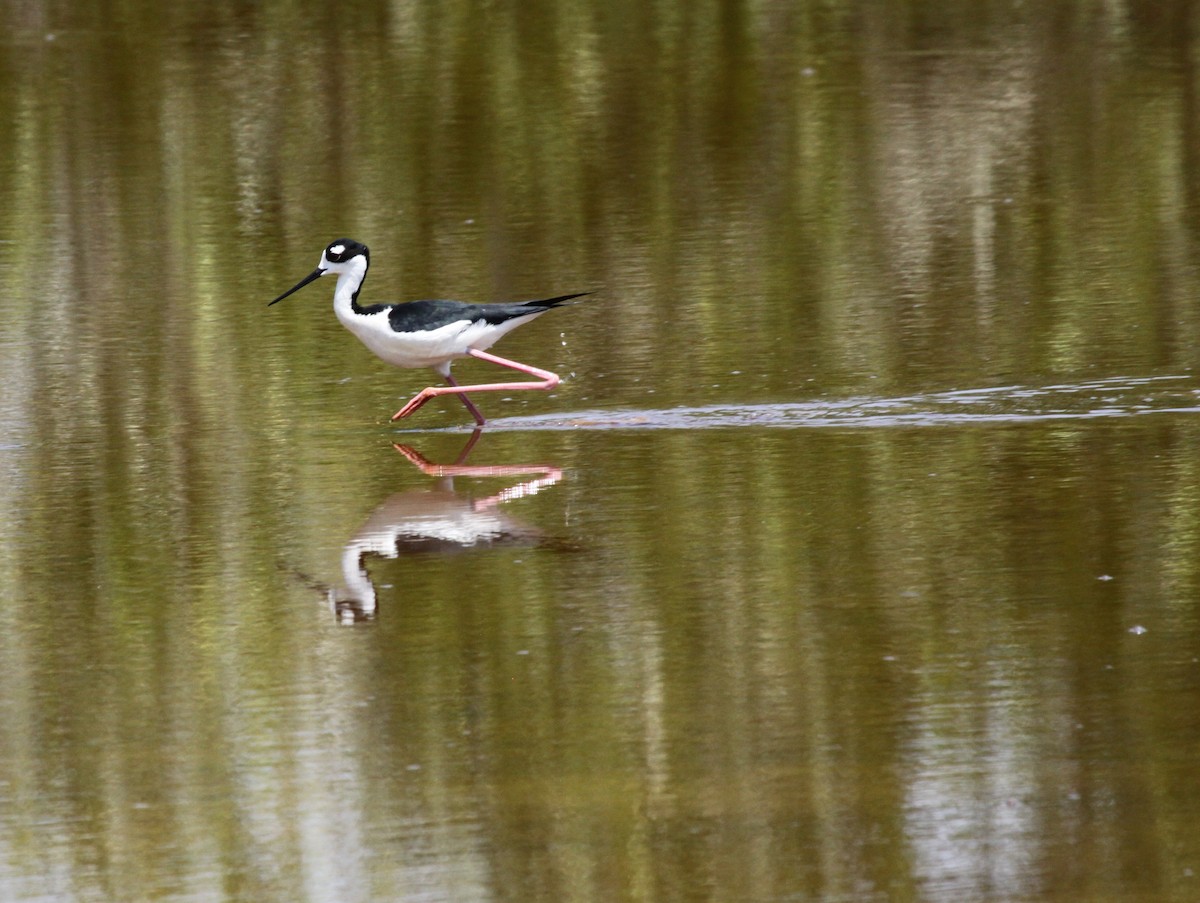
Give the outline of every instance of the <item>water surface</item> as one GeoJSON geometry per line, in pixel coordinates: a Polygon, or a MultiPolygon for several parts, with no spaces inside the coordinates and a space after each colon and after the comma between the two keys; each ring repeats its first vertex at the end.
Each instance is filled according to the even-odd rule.
{"type": "MultiPolygon", "coordinates": [[[[0,525],[0,898],[7,900],[451,900],[1190,901],[1200,896],[1200,489],[1196,13],[1191,4],[957,4],[933,0],[889,9],[854,4],[189,5],[18,3],[0,11],[0,498],[9,514],[0,525]],[[462,405],[443,397],[397,427],[387,417],[433,376],[384,367],[336,323],[323,283],[267,310],[340,234],[372,246],[364,302],[420,297],[527,298],[594,289],[598,294],[506,337],[498,352],[563,374],[557,391],[480,397],[492,424],[474,440],[462,405]]],[[[470,361],[458,376],[488,381],[489,368],[470,361]]]]}

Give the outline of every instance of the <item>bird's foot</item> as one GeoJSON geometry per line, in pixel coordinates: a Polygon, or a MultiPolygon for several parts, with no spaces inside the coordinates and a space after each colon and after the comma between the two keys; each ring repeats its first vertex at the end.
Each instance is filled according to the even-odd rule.
{"type": "Polygon", "coordinates": [[[391,421],[395,421],[406,417],[412,414],[425,404],[432,396],[428,394],[428,390],[423,390],[415,396],[404,406],[391,417],[391,421]]]}

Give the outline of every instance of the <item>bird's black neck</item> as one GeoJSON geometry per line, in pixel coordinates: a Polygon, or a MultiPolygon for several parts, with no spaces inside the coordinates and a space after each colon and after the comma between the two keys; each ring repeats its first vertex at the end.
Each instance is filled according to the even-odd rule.
{"type": "Polygon", "coordinates": [[[366,312],[358,303],[359,294],[365,282],[366,276],[369,269],[369,259],[366,259],[363,274],[352,294],[351,293],[350,305],[352,312],[356,314],[362,314],[366,312]]]}

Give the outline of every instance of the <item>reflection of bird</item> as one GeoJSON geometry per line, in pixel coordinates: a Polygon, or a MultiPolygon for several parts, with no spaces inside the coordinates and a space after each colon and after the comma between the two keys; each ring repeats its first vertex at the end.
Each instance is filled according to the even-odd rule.
{"type": "Polygon", "coordinates": [[[339,239],[326,246],[316,270],[267,305],[272,305],[329,272],[338,276],[334,294],[334,309],[339,321],[380,358],[395,366],[405,368],[432,367],[445,379],[449,386],[424,388],[393,416],[394,420],[410,415],[431,398],[444,394],[457,394],[480,426],[486,422],[466,392],[555,388],[560,378],[554,373],[487,353],[486,349],[510,331],[553,308],[589,293],[577,293],[540,300],[505,303],[481,304],[439,300],[360,306],[357,299],[369,267],[369,250],[364,244],[348,239],[339,239]],[[460,386],[449,373],[452,361],[468,355],[532,375],[538,381],[495,383],[460,386]]]}
{"type": "Polygon", "coordinates": [[[571,545],[546,539],[542,531],[497,511],[499,504],[529,496],[558,483],[563,475],[559,468],[547,465],[469,465],[464,463],[481,435],[478,430],[471,436],[453,464],[434,464],[410,446],[393,446],[425,475],[438,477],[437,489],[400,491],[380,504],[343,548],[342,565],[345,592],[340,594],[329,588],[328,596],[340,621],[349,622],[374,619],[377,593],[364,565],[368,556],[390,558],[419,553],[445,554],[502,546],[549,546],[566,551],[571,545]],[[455,477],[533,477],[477,500],[457,493],[452,486],[455,477]]]}
{"type": "Polygon", "coordinates": [[[330,592],[330,600],[340,621],[373,619],[376,608],[376,591],[366,569],[366,559],[371,556],[393,559],[401,556],[425,553],[439,555],[504,546],[530,546],[540,544],[543,532],[501,512],[493,505],[482,505],[449,489],[437,489],[428,491],[404,491],[391,496],[379,506],[343,548],[342,565],[345,594],[330,592]]]}

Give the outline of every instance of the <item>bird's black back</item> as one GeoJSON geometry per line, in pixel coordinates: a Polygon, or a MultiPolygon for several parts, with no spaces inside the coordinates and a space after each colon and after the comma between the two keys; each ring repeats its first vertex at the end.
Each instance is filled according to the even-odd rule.
{"type": "Polygon", "coordinates": [[[387,309],[389,322],[393,331],[400,333],[430,331],[455,322],[477,322],[481,320],[493,325],[517,318],[543,312],[590,293],[584,292],[550,298],[520,302],[481,304],[444,300],[421,300],[390,305],[373,305],[361,309],[365,315],[387,309]]]}

